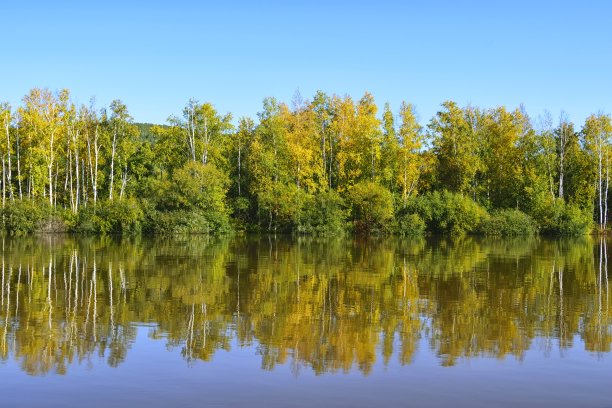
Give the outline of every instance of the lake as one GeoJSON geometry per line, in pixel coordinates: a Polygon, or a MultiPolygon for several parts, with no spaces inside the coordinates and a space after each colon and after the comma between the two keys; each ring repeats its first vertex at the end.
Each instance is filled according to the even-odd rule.
{"type": "Polygon", "coordinates": [[[0,309],[0,405],[8,407],[333,407],[459,406],[612,407],[612,327],[606,241],[600,238],[558,239],[533,238],[491,239],[469,237],[455,238],[318,239],[265,236],[218,239],[196,236],[167,239],[78,238],[61,235],[2,239],[2,265],[0,309]]]}

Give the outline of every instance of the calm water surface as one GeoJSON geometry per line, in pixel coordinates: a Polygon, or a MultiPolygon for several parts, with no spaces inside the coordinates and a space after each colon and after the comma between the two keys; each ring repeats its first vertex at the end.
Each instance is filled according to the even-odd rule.
{"type": "Polygon", "coordinates": [[[5,407],[206,407],[336,407],[455,406],[612,407],[611,315],[606,243],[594,237],[573,240],[499,239],[324,240],[259,237],[218,240],[195,236],[182,239],[78,239],[56,236],[3,239],[0,314],[0,406],[5,407]]]}

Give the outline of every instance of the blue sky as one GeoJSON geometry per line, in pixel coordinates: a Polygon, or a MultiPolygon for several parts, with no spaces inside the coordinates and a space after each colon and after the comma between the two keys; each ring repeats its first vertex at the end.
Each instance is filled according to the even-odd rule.
{"type": "Polygon", "coordinates": [[[170,114],[178,114],[189,98],[212,102],[222,112],[255,117],[265,96],[274,96],[288,103],[297,89],[308,99],[318,88],[330,94],[348,94],[357,99],[366,91],[372,92],[380,108],[387,100],[396,111],[402,99],[415,104],[422,124],[427,122],[445,99],[482,107],[505,105],[512,108],[522,103],[533,118],[547,109],[557,118],[562,109],[579,125],[589,113],[612,111],[612,2],[608,1],[404,1],[345,1],[203,2],[177,0],[170,2],[143,1],[69,2],[4,1],[0,3],[0,97],[16,106],[31,87],[70,88],[75,101],[86,104],[93,95],[101,107],[117,97],[125,102],[136,121],[163,123],[170,114]]]}

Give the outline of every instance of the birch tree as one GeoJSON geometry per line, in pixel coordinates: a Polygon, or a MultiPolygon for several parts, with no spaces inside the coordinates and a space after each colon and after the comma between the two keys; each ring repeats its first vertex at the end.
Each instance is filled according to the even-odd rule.
{"type": "Polygon", "coordinates": [[[110,106],[111,111],[110,122],[110,126],[112,134],[111,145],[111,159],[109,171],[109,200],[113,200],[115,173],[115,164],[117,157],[117,147],[121,140],[125,137],[128,130],[128,126],[132,119],[128,112],[126,105],[119,100],[113,100],[110,106]]]}
{"type": "Polygon", "coordinates": [[[398,153],[400,166],[400,170],[397,174],[397,180],[401,184],[402,202],[405,208],[407,200],[416,190],[416,186],[422,170],[423,162],[420,152],[423,142],[421,131],[422,129],[416,119],[413,105],[402,102],[399,115],[401,123],[399,128],[398,135],[400,145],[398,153]]]}
{"type": "MultiPolygon", "coordinates": [[[[12,182],[12,167],[11,158],[12,154],[11,133],[11,129],[13,121],[13,116],[11,106],[7,103],[2,103],[0,106],[0,121],[5,138],[4,139],[5,144],[0,150],[2,157],[3,164],[2,173],[3,197],[3,203],[4,205],[6,190],[5,186],[8,185],[8,192],[11,200],[14,201],[13,187],[12,182]]],[[[0,143],[1,147],[3,143],[0,143]]]]}
{"type": "Polygon", "coordinates": [[[565,171],[568,147],[573,133],[573,125],[569,120],[567,115],[565,112],[561,112],[558,127],[555,129],[554,134],[556,142],[558,162],[558,173],[559,177],[558,194],[558,198],[564,198],[564,185],[565,171]]]}
{"type": "Polygon", "coordinates": [[[592,115],[587,118],[582,132],[585,140],[586,147],[589,151],[595,165],[597,200],[596,206],[598,210],[598,223],[601,230],[605,230],[607,225],[608,201],[608,193],[610,169],[610,162],[612,130],[612,121],[610,116],[600,113],[596,115],[592,115]]]}

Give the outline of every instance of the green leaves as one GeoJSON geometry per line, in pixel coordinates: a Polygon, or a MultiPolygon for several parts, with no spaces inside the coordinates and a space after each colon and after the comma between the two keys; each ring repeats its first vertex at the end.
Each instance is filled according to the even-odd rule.
{"type": "MultiPolygon", "coordinates": [[[[535,130],[524,109],[462,107],[448,100],[429,123],[426,135],[418,122],[414,106],[404,101],[396,112],[388,103],[380,113],[373,96],[366,91],[360,99],[317,92],[310,102],[297,94],[290,105],[273,98],[264,99],[257,121],[242,117],[234,128],[231,114],[219,114],[213,104],[190,99],[178,116],[170,116],[167,125],[135,124],[125,104],[117,99],[101,111],[73,103],[67,90],[56,92],[35,88],[29,92],[16,112],[6,104],[0,105],[0,123],[4,127],[0,144],[2,203],[18,198],[47,203],[58,213],[70,209],[66,225],[72,226],[77,218],[82,230],[109,231],[124,229],[105,225],[101,218],[86,228],[80,214],[90,221],[102,213],[95,210],[103,201],[128,200],[144,212],[148,231],[160,231],[151,224],[156,221],[174,231],[224,231],[232,219],[238,229],[306,233],[326,233],[351,228],[365,232],[422,233],[424,229],[437,232],[475,232],[477,224],[491,214],[488,231],[516,223],[521,218],[508,210],[517,210],[532,217],[543,231],[575,231],[589,229],[586,221],[596,215],[601,228],[606,229],[609,177],[612,160],[612,120],[605,114],[592,115],[579,133],[564,114],[556,128],[548,114],[535,130]]],[[[110,210],[105,217],[122,219],[110,210]]],[[[30,222],[24,218],[24,230],[31,230],[30,222]]]]}

